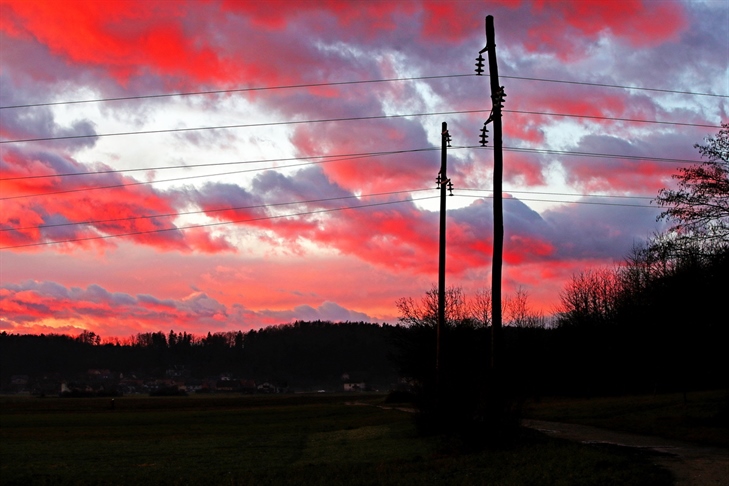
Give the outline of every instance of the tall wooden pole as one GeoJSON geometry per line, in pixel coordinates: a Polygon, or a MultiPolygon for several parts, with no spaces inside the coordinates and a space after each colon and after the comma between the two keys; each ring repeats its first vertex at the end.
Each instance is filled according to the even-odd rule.
{"type": "Polygon", "coordinates": [[[494,19],[490,14],[486,19],[486,48],[488,56],[491,96],[493,104],[493,126],[494,136],[493,140],[494,152],[493,193],[493,245],[492,268],[492,329],[491,352],[491,367],[497,381],[500,365],[500,359],[502,324],[502,290],[501,286],[502,278],[503,238],[504,233],[503,220],[502,186],[503,170],[502,129],[502,112],[503,90],[499,83],[495,40],[494,19]]]}
{"type": "Polygon", "coordinates": [[[442,131],[441,168],[437,179],[440,189],[440,222],[439,245],[439,267],[438,290],[438,319],[436,329],[436,385],[440,391],[442,368],[442,337],[445,327],[445,290],[446,250],[446,191],[451,186],[450,181],[447,177],[447,148],[450,140],[446,122],[442,122],[442,131]]]}

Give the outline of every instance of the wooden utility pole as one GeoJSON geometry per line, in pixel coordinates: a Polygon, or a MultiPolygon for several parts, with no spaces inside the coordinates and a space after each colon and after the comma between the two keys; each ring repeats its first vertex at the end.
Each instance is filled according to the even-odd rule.
{"type": "Polygon", "coordinates": [[[486,17],[486,33],[490,79],[491,96],[493,101],[494,151],[493,194],[493,217],[494,223],[493,232],[492,283],[492,369],[497,370],[500,366],[500,356],[502,325],[502,294],[501,290],[502,276],[503,244],[504,229],[503,222],[502,184],[503,174],[502,127],[502,116],[503,88],[499,85],[495,40],[494,19],[490,15],[486,17]]]}
{"type": "MultiPolygon", "coordinates": [[[[493,142],[494,152],[493,191],[493,243],[491,291],[492,295],[492,328],[491,351],[491,367],[494,377],[498,382],[498,370],[500,366],[500,361],[502,326],[502,292],[501,283],[502,279],[503,237],[504,233],[503,220],[502,186],[503,172],[502,125],[502,111],[505,94],[503,87],[499,85],[495,38],[494,20],[492,15],[488,15],[485,22],[486,38],[486,46],[479,54],[476,73],[482,74],[483,59],[480,54],[488,50],[488,59],[492,105],[492,112],[484,127],[484,135],[486,124],[492,121],[494,136],[493,142]]],[[[485,145],[484,137],[481,145],[485,145]]]]}
{"type": "Polygon", "coordinates": [[[438,319],[436,327],[436,385],[440,393],[442,365],[442,337],[445,327],[445,293],[446,249],[446,190],[452,191],[452,184],[447,175],[447,149],[450,145],[450,136],[447,129],[447,122],[442,122],[442,129],[441,168],[436,181],[440,189],[440,222],[439,245],[439,267],[438,290],[438,319]]]}

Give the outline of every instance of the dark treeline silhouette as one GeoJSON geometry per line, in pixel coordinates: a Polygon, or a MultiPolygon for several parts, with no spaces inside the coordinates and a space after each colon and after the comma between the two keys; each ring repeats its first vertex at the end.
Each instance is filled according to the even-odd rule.
{"type": "Polygon", "coordinates": [[[588,392],[594,387],[594,392],[673,391],[711,387],[724,387],[728,385],[729,355],[726,351],[729,335],[724,299],[727,295],[726,279],[729,274],[729,247],[709,253],[680,253],[667,257],[655,254],[655,245],[633,253],[625,266],[584,272],[574,276],[563,292],[556,339],[555,358],[561,361],[560,367],[567,370],[571,364],[577,365],[581,375],[589,374],[596,379],[586,381],[584,391],[588,392]]]}
{"type": "Polygon", "coordinates": [[[286,384],[291,390],[315,386],[341,389],[343,379],[355,380],[379,387],[388,386],[397,379],[396,369],[389,357],[392,353],[391,326],[366,323],[334,323],[317,321],[295,323],[246,332],[221,332],[198,336],[173,331],[140,333],[127,340],[103,344],[101,337],[87,330],[76,337],[61,335],[30,335],[0,334],[0,384],[7,390],[13,376],[26,375],[33,377],[51,376],[67,381],[93,370],[109,370],[116,376],[133,374],[139,377],[163,377],[171,372],[193,378],[210,378],[223,374],[260,383],[266,381],[286,384]]]}

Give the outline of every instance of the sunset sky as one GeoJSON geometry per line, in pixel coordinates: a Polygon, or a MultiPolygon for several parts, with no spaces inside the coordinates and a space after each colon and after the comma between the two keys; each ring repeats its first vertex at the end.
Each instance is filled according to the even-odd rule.
{"type": "Polygon", "coordinates": [[[491,284],[493,149],[479,147],[479,131],[490,112],[489,77],[474,75],[474,61],[485,44],[484,18],[494,15],[500,78],[507,94],[504,116],[505,293],[525,289],[535,310],[553,313],[565,281],[576,271],[617,263],[661,226],[653,199],[679,168],[701,159],[693,145],[716,133],[729,114],[729,3],[723,0],[687,1],[368,1],[58,1],[0,0],[0,332],[77,334],[86,328],[104,337],[170,329],[195,333],[253,329],[298,320],[397,322],[396,299],[420,296],[438,281],[438,194],[435,183],[440,164],[441,123],[447,121],[452,140],[447,162],[455,196],[448,199],[448,286],[461,286],[467,296],[491,284]]]}

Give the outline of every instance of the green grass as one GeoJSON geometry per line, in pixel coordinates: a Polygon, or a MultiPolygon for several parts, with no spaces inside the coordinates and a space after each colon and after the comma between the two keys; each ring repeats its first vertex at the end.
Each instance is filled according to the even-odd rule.
{"type": "Polygon", "coordinates": [[[214,484],[237,485],[294,484],[348,485],[373,484],[430,485],[456,484],[523,485],[671,485],[669,474],[651,465],[649,458],[627,452],[558,441],[526,430],[518,444],[506,448],[470,453],[455,452],[442,437],[418,438],[410,414],[371,406],[347,405],[353,398],[375,405],[382,403],[382,396],[299,395],[291,396],[136,398],[116,398],[113,410],[109,399],[0,399],[0,476],[4,484],[214,484]]]}
{"type": "Polygon", "coordinates": [[[529,418],[552,421],[577,423],[610,429],[682,440],[717,446],[729,447],[729,390],[688,392],[685,402],[683,394],[669,394],[585,399],[570,399],[550,398],[535,402],[529,402],[524,409],[524,415],[529,418]]]}

